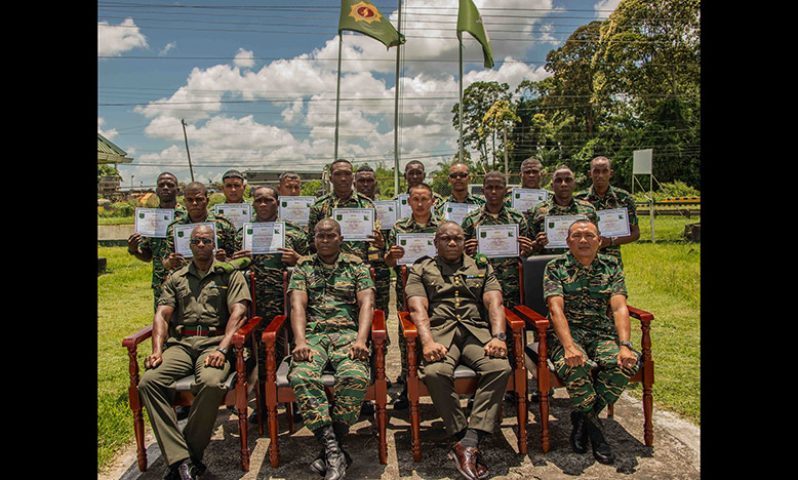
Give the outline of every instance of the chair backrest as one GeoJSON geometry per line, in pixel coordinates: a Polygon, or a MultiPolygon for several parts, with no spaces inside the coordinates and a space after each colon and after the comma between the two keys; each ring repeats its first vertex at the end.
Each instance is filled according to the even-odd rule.
{"type": "Polygon", "coordinates": [[[545,266],[551,260],[560,255],[536,255],[526,258],[523,262],[523,272],[524,304],[543,316],[548,316],[548,309],[546,303],[543,298],[543,281],[545,266]]]}

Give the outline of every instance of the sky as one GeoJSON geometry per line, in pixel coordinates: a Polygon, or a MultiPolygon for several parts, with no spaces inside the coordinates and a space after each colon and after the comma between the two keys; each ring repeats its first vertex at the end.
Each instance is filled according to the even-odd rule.
{"type": "MultiPolygon", "coordinates": [[[[119,165],[123,188],[154,186],[158,173],[169,170],[182,181],[191,181],[181,119],[185,124],[195,181],[218,182],[226,169],[318,170],[333,159],[340,3],[336,0],[307,0],[303,2],[238,0],[138,1],[98,1],[98,131],[135,158],[131,164],[119,165]]],[[[401,49],[399,141],[400,169],[409,160],[421,160],[430,172],[457,153],[458,133],[452,125],[452,108],[458,100],[457,0],[402,0],[402,32],[408,39],[401,49]]],[[[464,33],[464,88],[476,81],[507,82],[513,91],[522,80],[541,80],[551,75],[543,69],[547,52],[560,46],[577,27],[609,16],[621,0],[474,0],[490,39],[495,66],[484,69],[480,44],[464,33]]],[[[343,32],[338,156],[361,164],[394,166],[394,112],[396,47],[387,50],[382,43],[356,32],[343,32]]],[[[376,0],[371,2],[397,27],[397,0],[376,0]]]]}

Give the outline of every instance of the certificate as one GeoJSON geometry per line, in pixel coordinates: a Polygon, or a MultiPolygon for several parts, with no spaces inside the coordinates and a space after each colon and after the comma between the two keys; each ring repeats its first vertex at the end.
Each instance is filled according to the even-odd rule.
{"type": "Polygon", "coordinates": [[[397,200],[385,200],[381,201],[374,201],[378,221],[382,229],[387,230],[393,227],[396,222],[400,217],[397,216],[398,212],[397,204],[397,200]]]}
{"type": "Polygon", "coordinates": [[[199,222],[201,223],[181,224],[176,224],[173,231],[174,237],[175,252],[186,258],[192,258],[193,254],[190,248],[190,239],[191,233],[197,226],[202,225],[209,226],[213,231],[214,245],[214,249],[218,248],[218,243],[215,223],[211,222],[199,222]]]}
{"type": "Polygon", "coordinates": [[[368,237],[373,235],[375,215],[376,211],[372,208],[334,208],[332,211],[332,217],[340,224],[342,236],[344,241],[367,241],[372,240],[368,237]]]}
{"type": "Polygon", "coordinates": [[[567,244],[566,240],[568,235],[568,229],[573,222],[579,219],[587,219],[586,215],[549,215],[544,217],[544,230],[547,236],[548,242],[544,249],[567,248],[567,244]]]}
{"type": "Polygon", "coordinates": [[[504,225],[478,225],[476,234],[478,241],[478,252],[483,254],[489,258],[512,257],[518,257],[520,253],[518,239],[519,233],[518,224],[506,224],[504,225]]]}
{"type": "Polygon", "coordinates": [[[236,230],[242,228],[243,224],[251,220],[251,205],[244,203],[237,203],[233,204],[229,203],[222,203],[220,204],[216,204],[213,208],[213,212],[222,216],[234,224],[236,230]]]}
{"type": "Polygon", "coordinates": [[[628,217],[628,210],[625,208],[612,209],[598,210],[597,212],[599,219],[598,224],[600,233],[602,237],[617,237],[630,235],[630,227],[628,217]]]}
{"type": "Polygon", "coordinates": [[[433,258],[438,254],[434,242],[434,238],[435,234],[431,233],[397,233],[396,238],[397,245],[404,249],[404,254],[397,262],[398,265],[412,265],[419,258],[426,256],[433,258]]]}
{"type": "Polygon", "coordinates": [[[471,212],[480,208],[480,205],[463,203],[446,202],[443,209],[444,215],[444,219],[448,221],[453,221],[459,224],[461,224],[466,215],[471,212]]]}
{"type": "Polygon", "coordinates": [[[300,226],[308,226],[309,220],[310,210],[316,199],[312,196],[280,196],[279,215],[280,219],[292,222],[300,226]]]}
{"type": "Polygon", "coordinates": [[[174,209],[140,208],[135,208],[135,232],[147,237],[160,238],[166,238],[166,233],[168,225],[174,220],[174,209]]]}
{"type": "Polygon", "coordinates": [[[513,188],[511,194],[511,199],[512,207],[520,212],[524,213],[531,208],[548,199],[548,191],[540,189],[513,188]]]}
{"type": "Polygon", "coordinates": [[[254,223],[245,223],[242,230],[243,250],[249,250],[254,254],[272,254],[281,253],[278,249],[284,247],[284,240],[285,226],[284,222],[258,222],[254,223]]]}

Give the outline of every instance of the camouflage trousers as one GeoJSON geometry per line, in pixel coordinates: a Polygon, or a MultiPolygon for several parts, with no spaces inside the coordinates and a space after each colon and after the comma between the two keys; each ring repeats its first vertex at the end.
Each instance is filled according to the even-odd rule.
{"type": "Polygon", "coordinates": [[[154,303],[154,310],[152,311],[156,311],[158,306],[158,302],[160,297],[162,293],[162,286],[153,286],[152,289],[153,289],[154,303]]]}
{"type": "Polygon", "coordinates": [[[619,348],[614,338],[599,338],[582,334],[577,330],[571,331],[576,346],[589,359],[584,366],[576,367],[571,367],[566,364],[564,348],[553,333],[547,336],[547,341],[550,346],[549,356],[555,367],[557,374],[564,382],[574,409],[586,413],[592,410],[599,412],[608,404],[614,404],[618,399],[628,383],[629,379],[636,374],[639,367],[637,363],[631,368],[620,367],[617,362],[619,348]],[[594,367],[598,368],[594,378],[591,371],[594,367]]]}
{"type": "Polygon", "coordinates": [[[336,422],[352,425],[358,420],[360,410],[369,382],[370,374],[368,361],[350,359],[348,355],[350,347],[357,337],[357,332],[353,330],[335,330],[331,331],[308,333],[307,342],[313,353],[311,362],[296,362],[292,360],[288,378],[296,396],[299,409],[306,427],[313,431],[336,422]],[[328,400],[321,377],[323,370],[328,361],[335,371],[335,383],[333,387],[333,403],[328,400]]]}
{"type": "Polygon", "coordinates": [[[400,352],[401,371],[399,378],[407,379],[408,371],[407,343],[404,334],[404,330],[401,322],[398,318],[398,312],[407,310],[404,304],[404,284],[401,272],[401,267],[395,267],[396,277],[396,284],[395,288],[396,298],[396,306],[399,336],[398,341],[400,352]]]}
{"type": "MultiPolygon", "coordinates": [[[[375,308],[384,311],[386,322],[389,315],[390,277],[390,270],[384,262],[380,261],[376,261],[371,263],[375,270],[375,287],[376,289],[375,308]]],[[[385,347],[389,346],[391,342],[390,337],[386,329],[386,338],[385,347]]]]}

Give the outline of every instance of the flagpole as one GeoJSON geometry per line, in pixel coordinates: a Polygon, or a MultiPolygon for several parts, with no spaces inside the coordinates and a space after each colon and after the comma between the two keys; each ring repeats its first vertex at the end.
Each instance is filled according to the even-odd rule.
{"type": "Polygon", "coordinates": [[[463,65],[462,52],[463,48],[462,41],[462,37],[458,34],[459,48],[459,71],[460,75],[459,84],[459,151],[459,160],[461,164],[463,161],[463,152],[464,148],[463,141],[463,65]]]}
{"type": "MultiPolygon", "coordinates": [[[[395,107],[394,122],[395,126],[394,143],[394,190],[395,194],[399,194],[399,148],[398,135],[399,131],[398,114],[398,108],[400,89],[400,53],[401,43],[397,46],[396,57],[395,80],[395,107]]],[[[401,27],[401,0],[398,0],[398,27],[397,31],[401,34],[399,30],[401,27]]]]}
{"type": "Polygon", "coordinates": [[[340,92],[341,70],[341,60],[342,40],[342,36],[340,32],[339,33],[338,65],[337,79],[336,98],[336,115],[335,119],[334,148],[334,156],[333,161],[338,160],[338,145],[339,123],[340,92]]]}

